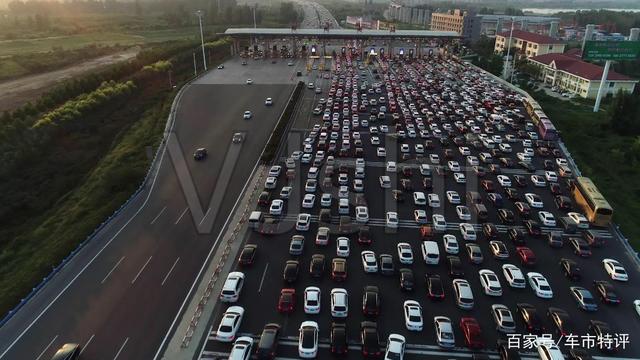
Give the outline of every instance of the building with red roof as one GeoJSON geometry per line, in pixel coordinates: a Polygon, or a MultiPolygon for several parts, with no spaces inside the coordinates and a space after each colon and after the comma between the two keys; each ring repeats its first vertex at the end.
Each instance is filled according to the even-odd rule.
{"type": "MultiPolygon", "coordinates": [[[[511,54],[515,54],[516,57],[529,57],[542,55],[550,53],[563,53],[566,45],[561,41],[550,36],[514,29],[511,38],[511,54]]],[[[496,34],[494,49],[495,52],[507,52],[509,47],[510,30],[496,34]]]]}
{"type": "MultiPolygon", "coordinates": [[[[558,88],[560,92],[565,92],[586,98],[595,98],[599,88],[604,68],[600,66],[581,60],[575,53],[564,54],[551,53],[532,57],[528,59],[530,63],[539,67],[540,71],[539,81],[541,80],[546,84],[558,88]]],[[[602,95],[614,94],[621,90],[633,92],[638,80],[627,77],[610,69],[605,85],[605,93],[602,95]]]]}

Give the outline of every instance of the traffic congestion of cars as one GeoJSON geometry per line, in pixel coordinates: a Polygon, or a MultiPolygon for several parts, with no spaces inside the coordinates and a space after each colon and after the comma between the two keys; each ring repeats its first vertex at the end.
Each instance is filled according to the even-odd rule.
{"type": "MultiPolygon", "coordinates": [[[[306,132],[302,146],[271,167],[256,205],[254,232],[240,254],[236,269],[228,275],[219,299],[230,304],[214,324],[214,335],[218,342],[231,342],[229,359],[245,359],[247,354],[269,359],[279,354],[278,336],[285,336],[282,318],[296,320],[297,356],[301,358],[327,358],[329,352],[337,356],[359,351],[363,357],[402,359],[411,344],[430,344],[445,349],[464,348],[473,353],[485,349],[498,350],[502,359],[518,358],[517,352],[504,344],[508,333],[553,334],[554,338],[570,333],[599,335],[625,331],[608,323],[608,314],[637,318],[640,301],[619,296],[618,288],[627,295],[629,275],[622,263],[611,254],[602,257],[608,245],[595,244],[583,233],[590,231],[606,238],[606,230],[592,227],[571,198],[572,174],[560,169],[569,165],[555,141],[542,140],[523,109],[521,96],[465,63],[445,57],[377,59],[371,64],[337,56],[330,78],[315,96],[314,126],[306,132]],[[281,288],[261,290],[262,307],[242,301],[248,276],[261,284],[266,276],[281,288]],[[268,319],[257,328],[243,329],[242,319],[251,316],[268,319]],[[267,225],[291,223],[275,232],[265,230],[267,225]],[[268,262],[268,268],[255,269],[258,260],[268,262]],[[571,219],[572,227],[560,223],[559,218],[571,219]],[[240,333],[257,334],[257,340],[244,336],[240,333]]],[[[571,349],[540,342],[532,350],[543,359],[562,359],[562,352],[575,359],[587,359],[584,348],[571,349]]],[[[586,351],[591,354],[617,351],[613,346],[602,345],[586,351]]],[[[290,323],[286,335],[293,336],[290,323]]]]}

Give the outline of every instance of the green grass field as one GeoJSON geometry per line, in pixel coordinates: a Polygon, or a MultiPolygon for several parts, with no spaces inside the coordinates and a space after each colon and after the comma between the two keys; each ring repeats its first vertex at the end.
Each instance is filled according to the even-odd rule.
{"type": "Polygon", "coordinates": [[[633,165],[629,160],[625,159],[625,153],[635,138],[628,136],[620,136],[607,127],[608,118],[605,105],[598,113],[592,113],[593,101],[570,102],[550,97],[539,92],[528,91],[539,103],[561,133],[562,138],[584,176],[591,178],[614,209],[614,222],[620,225],[621,230],[636,250],[640,249],[640,224],[636,217],[640,212],[640,167],[633,165]]]}

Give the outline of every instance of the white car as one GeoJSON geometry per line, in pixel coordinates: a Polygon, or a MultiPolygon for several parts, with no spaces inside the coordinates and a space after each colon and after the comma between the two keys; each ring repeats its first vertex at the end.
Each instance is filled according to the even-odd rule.
{"type": "Polygon", "coordinates": [[[544,206],[542,200],[537,194],[533,193],[525,193],[525,198],[530,207],[535,208],[543,208],[544,206]]]}
{"type": "Polygon", "coordinates": [[[471,153],[469,148],[465,146],[461,146],[458,148],[461,155],[465,156],[469,156],[471,153]]]}
{"type": "Polygon", "coordinates": [[[366,223],[369,221],[369,217],[368,208],[365,206],[357,206],[355,210],[355,213],[356,221],[360,223],[366,223]]]}
{"type": "Polygon", "coordinates": [[[380,128],[380,132],[384,133],[388,133],[389,131],[389,129],[387,125],[380,125],[379,130],[380,128]]]}
{"type": "Polygon", "coordinates": [[[430,154],[429,157],[431,163],[435,165],[438,165],[440,163],[440,159],[438,154],[430,154]]]}
{"type": "Polygon", "coordinates": [[[308,231],[310,227],[311,219],[311,215],[306,213],[300,213],[297,218],[296,225],[296,230],[299,231],[308,231]]]}
{"type": "Polygon", "coordinates": [[[455,340],[453,330],[452,322],[448,317],[440,316],[436,316],[434,319],[434,324],[437,341],[439,346],[446,348],[451,348],[455,346],[455,340]]]}
{"type": "Polygon", "coordinates": [[[317,187],[317,180],[315,179],[307,179],[305,183],[305,192],[309,192],[312,193],[316,191],[317,187]]]}
{"type": "Polygon", "coordinates": [[[342,199],[344,199],[348,198],[349,194],[348,186],[343,186],[345,185],[338,187],[338,197],[342,199]]]}
{"type": "Polygon", "coordinates": [[[412,248],[410,244],[405,242],[402,242],[397,244],[397,249],[399,261],[402,264],[412,264],[414,259],[413,254],[412,248]]]}
{"type": "MultiPolygon", "coordinates": [[[[371,146],[372,145],[380,145],[380,140],[378,136],[372,136],[370,139],[371,146]]],[[[384,149],[383,147],[382,149],[384,149]]],[[[378,156],[380,156],[379,154],[378,156]]]]}
{"type": "Polygon", "coordinates": [[[510,287],[515,288],[526,288],[526,283],[524,275],[520,269],[516,266],[512,264],[505,264],[502,266],[503,274],[506,280],[510,287]]]}
{"type": "Polygon", "coordinates": [[[397,334],[390,334],[388,337],[386,350],[384,360],[403,360],[405,349],[406,340],[404,336],[397,334]]]}
{"type": "Polygon", "coordinates": [[[311,162],[313,155],[310,153],[304,153],[301,157],[300,159],[301,163],[305,163],[307,164],[311,162]]]}
{"type": "Polygon", "coordinates": [[[443,237],[445,252],[449,254],[453,254],[454,255],[459,253],[459,245],[455,236],[456,235],[449,234],[445,234],[443,237]]]}
{"type": "Polygon", "coordinates": [[[315,195],[313,194],[305,194],[305,195],[302,202],[302,208],[308,209],[312,209],[314,207],[315,201],[315,195]]]}
{"type": "Polygon", "coordinates": [[[342,257],[348,257],[350,253],[350,247],[349,238],[347,237],[338,237],[336,240],[336,252],[337,256],[342,257]]]}
{"type": "Polygon", "coordinates": [[[423,323],[422,310],[421,306],[417,301],[411,300],[406,300],[403,305],[404,311],[405,327],[410,331],[423,331],[423,323]]]}
{"type": "Polygon", "coordinates": [[[544,226],[555,227],[556,225],[556,221],[553,214],[549,212],[545,211],[538,211],[538,216],[540,220],[544,226]]]}
{"type": "Polygon", "coordinates": [[[414,204],[420,206],[426,205],[426,198],[424,193],[423,192],[415,191],[417,192],[413,192],[413,196],[414,204]]]}
{"type": "Polygon", "coordinates": [[[450,204],[459,204],[461,203],[461,199],[460,196],[457,191],[450,190],[445,193],[450,204]]]}
{"type": "Polygon", "coordinates": [[[421,209],[416,209],[418,210],[414,210],[414,218],[416,223],[419,224],[426,224],[427,222],[427,215],[426,211],[421,209]]]}
{"type": "Polygon", "coordinates": [[[567,166],[569,165],[568,161],[564,158],[556,158],[555,160],[557,165],[560,166],[567,166]]]}
{"type": "Polygon", "coordinates": [[[374,252],[369,250],[361,251],[361,255],[362,263],[365,273],[377,273],[378,271],[378,266],[376,257],[374,252]]]}
{"type": "Polygon", "coordinates": [[[330,301],[331,307],[331,315],[336,318],[344,318],[348,316],[348,293],[346,289],[340,288],[335,288],[331,290],[331,297],[330,301]]]}
{"type": "Polygon", "coordinates": [[[284,201],[280,199],[273,199],[271,203],[269,211],[270,215],[277,216],[282,215],[284,205],[284,201]]]}
{"type": "Polygon", "coordinates": [[[454,172],[454,179],[458,184],[462,184],[466,183],[466,178],[465,174],[460,172],[456,172],[455,174],[454,172]]]}
{"type": "Polygon", "coordinates": [[[633,301],[633,304],[636,312],[640,317],[640,299],[637,299],[633,301]]]}
{"type": "Polygon", "coordinates": [[[515,322],[513,316],[511,312],[505,305],[501,304],[491,304],[492,316],[496,325],[496,329],[501,332],[506,333],[512,333],[516,331],[515,322]]]}
{"type": "Polygon", "coordinates": [[[456,207],[456,213],[461,221],[467,221],[471,220],[471,214],[467,206],[463,205],[459,205],[457,206],[456,207]]]}
{"type": "Polygon", "coordinates": [[[628,275],[626,271],[622,265],[616,260],[607,258],[602,260],[603,265],[605,270],[612,280],[615,280],[624,282],[628,281],[628,275]]]}
{"type": "Polygon", "coordinates": [[[440,206],[440,202],[439,197],[438,195],[434,193],[430,193],[429,195],[428,193],[428,205],[433,208],[439,208],[440,206]]]}
{"type": "Polygon", "coordinates": [[[455,172],[460,172],[461,170],[459,163],[456,161],[448,161],[447,165],[450,170],[450,171],[455,172]]]}
{"type": "Polygon", "coordinates": [[[274,165],[269,169],[268,176],[272,177],[276,177],[280,176],[282,169],[282,167],[278,165],[274,165]]]}
{"type": "Polygon", "coordinates": [[[290,195],[292,191],[292,187],[290,186],[284,186],[281,190],[279,196],[283,199],[289,199],[290,195]]]}
{"type": "Polygon", "coordinates": [[[538,354],[541,360],[564,360],[565,358],[561,351],[557,345],[553,343],[553,340],[549,340],[545,341],[536,341],[538,354]]]}
{"type": "Polygon", "coordinates": [[[273,101],[272,98],[266,98],[265,103],[266,106],[270,106],[273,105],[273,101]]]}
{"type": "Polygon", "coordinates": [[[401,144],[400,149],[401,153],[408,153],[410,152],[410,148],[408,144],[401,144]]]}
{"type": "Polygon", "coordinates": [[[250,78],[246,80],[246,84],[249,85],[253,84],[253,80],[250,78]]]}
{"type": "Polygon", "coordinates": [[[506,187],[511,187],[512,184],[510,179],[508,176],[504,175],[497,175],[497,180],[500,184],[501,186],[506,187]]]}
{"type": "Polygon", "coordinates": [[[424,260],[427,265],[438,265],[440,256],[439,250],[438,243],[434,241],[421,241],[421,249],[422,255],[424,260]]]}
{"type": "Polygon", "coordinates": [[[304,289],[304,312],[307,314],[319,314],[321,306],[321,292],[320,288],[311,286],[304,289]]]}
{"type": "Polygon", "coordinates": [[[397,172],[397,167],[396,162],[392,161],[388,161],[386,164],[386,171],[389,172],[393,173],[397,172]]]}
{"type": "Polygon", "coordinates": [[[383,147],[378,147],[376,151],[378,157],[386,157],[386,149],[383,147]]]}
{"type": "Polygon", "coordinates": [[[237,338],[230,352],[228,360],[246,360],[250,359],[252,353],[253,339],[247,336],[242,336],[237,338]]]}
{"type": "Polygon", "coordinates": [[[266,188],[264,189],[275,189],[277,184],[277,178],[272,176],[270,176],[266,178],[264,187],[266,188]]]}
{"type": "Polygon", "coordinates": [[[545,171],[545,179],[550,182],[556,182],[558,181],[558,177],[555,171],[545,171]]]}
{"type": "Polygon", "coordinates": [[[536,295],[541,298],[549,299],[553,297],[553,292],[546,278],[542,274],[535,272],[528,272],[527,276],[529,284],[534,291],[536,295]]]}
{"type": "Polygon", "coordinates": [[[331,193],[323,193],[320,200],[322,208],[323,207],[331,207],[332,197],[331,193]]]}
{"type": "Polygon", "coordinates": [[[502,288],[500,282],[498,278],[494,272],[488,269],[483,269],[479,271],[480,281],[481,285],[486,295],[493,296],[502,296],[502,288]]]}
{"type": "Polygon", "coordinates": [[[446,231],[447,225],[446,221],[444,216],[440,214],[433,214],[432,216],[432,220],[434,227],[435,231],[446,231]]]}
{"type": "Polygon", "coordinates": [[[245,111],[243,115],[243,118],[246,119],[251,119],[252,117],[252,112],[250,111],[245,111]]]}
{"type": "Polygon", "coordinates": [[[316,358],[318,351],[318,339],[319,327],[316,321],[305,321],[301,323],[299,330],[299,337],[298,350],[300,358],[316,358]]]}
{"type": "Polygon", "coordinates": [[[500,143],[498,146],[500,150],[504,153],[510,153],[512,152],[512,148],[509,144],[505,143],[500,143]]]}
{"type": "Polygon", "coordinates": [[[531,180],[535,187],[545,187],[546,185],[546,183],[545,179],[538,175],[531,175],[531,180]]]}
{"type": "Polygon", "coordinates": [[[399,220],[397,212],[387,212],[386,215],[386,227],[391,228],[398,228],[399,220]]]}
{"type": "Polygon", "coordinates": [[[588,229],[589,227],[589,221],[583,214],[575,212],[568,212],[567,215],[576,225],[579,229],[588,229]]]}
{"type": "Polygon", "coordinates": [[[235,340],[235,337],[238,330],[242,321],[244,313],[244,308],[240,306],[230,306],[224,313],[221,320],[216,333],[216,340],[223,342],[231,342],[235,340]]]}
{"type": "Polygon", "coordinates": [[[424,145],[420,144],[416,144],[414,147],[416,153],[423,154],[425,150],[424,145]]]}
{"type": "Polygon", "coordinates": [[[464,241],[476,241],[477,237],[475,229],[472,224],[466,223],[459,223],[459,228],[463,237],[464,241]]]}

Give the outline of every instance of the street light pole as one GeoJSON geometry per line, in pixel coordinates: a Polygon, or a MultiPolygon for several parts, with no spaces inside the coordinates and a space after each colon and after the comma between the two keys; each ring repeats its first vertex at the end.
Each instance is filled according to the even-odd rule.
{"type": "Polygon", "coordinates": [[[207,71],[207,65],[205,53],[204,42],[203,34],[202,21],[203,12],[201,10],[196,10],[196,14],[198,17],[199,21],[200,33],[201,37],[202,53],[203,58],[204,70],[207,71]]]}
{"type": "MultiPolygon", "coordinates": [[[[514,28],[514,19],[512,16],[511,21],[511,27],[510,32],[508,45],[508,49],[507,56],[505,61],[505,65],[508,65],[509,63],[510,49],[511,48],[512,36],[514,28]]],[[[508,78],[507,74],[508,68],[509,67],[505,66],[504,73],[504,78],[506,79],[508,78]]]]}
{"type": "Polygon", "coordinates": [[[254,28],[257,28],[256,17],[256,10],[257,4],[258,3],[254,4],[253,9],[253,18],[254,28]]]}

